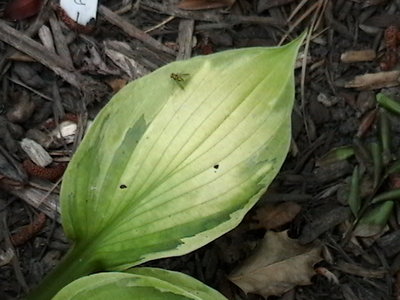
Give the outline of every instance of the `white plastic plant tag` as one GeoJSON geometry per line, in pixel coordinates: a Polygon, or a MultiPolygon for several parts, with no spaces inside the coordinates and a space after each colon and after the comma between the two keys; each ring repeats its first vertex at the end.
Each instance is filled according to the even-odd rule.
{"type": "Polygon", "coordinates": [[[95,20],[96,18],[98,4],[98,0],[60,0],[60,7],[66,12],[68,16],[79,24],[86,26],[91,20],[95,20]]]}

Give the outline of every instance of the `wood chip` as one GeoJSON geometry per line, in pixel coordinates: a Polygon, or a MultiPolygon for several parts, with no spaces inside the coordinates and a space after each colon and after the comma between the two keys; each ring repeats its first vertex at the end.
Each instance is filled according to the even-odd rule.
{"type": "Polygon", "coordinates": [[[59,22],[56,17],[54,13],[52,13],[49,20],[55,43],[55,46],[57,50],[58,55],[60,56],[64,63],[66,63],[71,69],[75,68],[73,66],[73,62],[72,60],[70,51],[68,47],[68,44],[65,37],[63,33],[59,22]]]}
{"type": "Polygon", "coordinates": [[[345,207],[341,207],[329,208],[328,207],[321,209],[318,213],[313,220],[305,225],[301,234],[299,240],[301,244],[306,244],[313,241],[320,235],[325,232],[329,230],[348,219],[349,215],[349,209],[345,207]]]}
{"type": "Polygon", "coordinates": [[[154,48],[160,50],[169,54],[175,54],[175,51],[169,48],[143,31],[139,29],[129,22],[124,18],[118,15],[106,7],[100,4],[98,12],[110,23],[117,26],[130,36],[135,38],[141,41],[145,44],[154,48]]]}
{"type": "Polygon", "coordinates": [[[183,60],[188,59],[191,57],[192,47],[192,43],[194,27],[194,20],[188,20],[184,19],[180,21],[179,28],[178,42],[179,48],[178,54],[176,60],[183,60]]]}
{"type": "Polygon", "coordinates": [[[37,188],[27,186],[22,188],[21,187],[17,188],[7,185],[1,185],[1,189],[2,188],[7,191],[11,194],[20,198],[30,205],[45,213],[49,217],[56,220],[57,222],[61,223],[61,220],[59,211],[58,196],[53,193],[48,193],[47,191],[41,190],[37,188]]]}
{"type": "Polygon", "coordinates": [[[46,150],[38,143],[31,139],[25,138],[20,142],[21,147],[25,152],[31,160],[41,167],[45,167],[52,163],[53,160],[46,150]]]}
{"type": "Polygon", "coordinates": [[[353,50],[342,53],[341,57],[341,61],[345,63],[351,63],[358,62],[371,61],[375,59],[376,57],[376,53],[374,50],[370,49],[365,49],[367,50],[361,50],[355,51],[353,50]]]}
{"type": "Polygon", "coordinates": [[[55,47],[54,42],[51,31],[48,26],[44,25],[39,29],[38,34],[40,40],[45,47],[50,51],[55,53],[55,47]]]}
{"type": "Polygon", "coordinates": [[[381,237],[376,241],[378,245],[386,256],[391,257],[399,253],[400,251],[400,230],[395,231],[381,237]]]}
{"type": "Polygon", "coordinates": [[[400,71],[391,71],[387,72],[370,73],[366,74],[357,76],[352,80],[348,81],[344,86],[347,88],[356,88],[360,90],[366,90],[381,89],[381,88],[397,86],[400,84],[399,80],[400,76],[400,71]]]}

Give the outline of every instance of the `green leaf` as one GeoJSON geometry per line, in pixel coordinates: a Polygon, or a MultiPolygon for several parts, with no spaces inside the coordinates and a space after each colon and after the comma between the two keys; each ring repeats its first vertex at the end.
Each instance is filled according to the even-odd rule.
{"type": "Polygon", "coordinates": [[[67,235],[78,244],[85,243],[91,249],[92,257],[108,270],[121,270],[152,259],[186,253],[202,246],[236,226],[264,192],[281,167],[289,148],[291,127],[291,114],[294,96],[294,79],[293,68],[301,38],[286,46],[273,48],[253,48],[234,50],[172,63],[130,84],[116,95],[99,115],[71,161],[64,177],[61,195],[62,220],[67,235]],[[190,74],[183,89],[171,78],[171,74],[190,74]]]}
{"type": "Polygon", "coordinates": [[[134,300],[144,299],[159,300],[227,300],[224,296],[197,280],[187,275],[181,273],[154,268],[136,268],[123,273],[119,272],[98,273],[93,275],[83,277],[71,283],[62,289],[52,300],[83,300],[92,299],[99,300],[103,299],[134,300]]]}
{"type": "Polygon", "coordinates": [[[354,231],[354,236],[367,237],[372,236],[381,233],[386,225],[389,218],[393,210],[394,205],[394,201],[386,201],[374,207],[370,208],[365,215],[361,218],[354,231]]]}
{"type": "Polygon", "coordinates": [[[400,103],[392,98],[382,93],[378,93],[376,96],[377,102],[378,102],[380,106],[384,107],[386,109],[391,112],[399,115],[400,113],[400,103]]]}
{"type": "Polygon", "coordinates": [[[64,261],[41,287],[31,299],[46,299],[43,294],[51,295],[52,291],[83,275],[102,270],[117,271],[154,259],[185,254],[204,245],[235,227],[264,192],[279,170],[287,154],[291,137],[291,114],[294,98],[294,62],[304,36],[283,47],[238,49],[169,64],[146,76],[129,84],[114,96],[97,117],[72,159],[64,176],[60,195],[62,220],[66,235],[76,243],[64,261]]]}
{"type": "Polygon", "coordinates": [[[350,208],[355,217],[357,217],[361,206],[360,185],[360,179],[361,175],[358,166],[355,166],[352,176],[351,181],[350,191],[348,201],[350,208]]]}
{"type": "Polygon", "coordinates": [[[352,146],[343,146],[332,149],[327,153],[319,159],[316,161],[317,166],[326,166],[333,163],[344,160],[354,155],[354,150],[352,146]]]}
{"type": "Polygon", "coordinates": [[[374,204],[384,201],[391,200],[396,200],[400,199],[400,189],[395,189],[387,192],[384,192],[376,196],[372,199],[371,203],[374,204]]]}

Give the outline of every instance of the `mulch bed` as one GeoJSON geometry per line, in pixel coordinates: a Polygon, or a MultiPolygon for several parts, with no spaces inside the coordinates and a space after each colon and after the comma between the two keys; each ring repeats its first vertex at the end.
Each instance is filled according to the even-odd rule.
{"type": "Polygon", "coordinates": [[[385,93],[396,103],[400,98],[400,73],[397,61],[400,43],[400,1],[374,0],[321,0],[195,1],[191,5],[222,4],[220,8],[192,10],[178,8],[178,1],[148,1],[110,0],[100,2],[97,22],[89,27],[80,28],[65,16],[55,1],[47,1],[35,16],[17,21],[7,20],[6,1],[0,1],[0,263],[0,299],[15,299],[23,297],[58,261],[70,246],[60,226],[57,201],[61,176],[87,125],[114,94],[127,83],[173,61],[240,47],[271,46],[289,41],[308,28],[313,30],[296,68],[296,102],[293,114],[293,143],[285,164],[268,192],[248,215],[239,227],[199,250],[181,257],[163,259],[145,264],[187,273],[220,291],[229,299],[264,299],[257,295],[244,293],[226,278],[251,253],[265,234],[266,229],[255,225],[258,209],[269,203],[297,203],[301,208],[300,213],[272,229],[277,231],[288,230],[290,236],[305,244],[317,241],[323,245],[323,261],[313,267],[332,272],[337,281],[320,272],[312,278],[312,285],[297,287],[280,296],[273,296],[269,299],[400,299],[400,210],[396,202],[387,222],[375,232],[368,226],[366,235],[353,236],[354,218],[348,204],[355,165],[364,175],[358,186],[362,198],[371,200],[374,196],[399,188],[399,173],[395,172],[383,180],[377,172],[376,156],[388,169],[399,156],[400,119],[394,108],[383,109],[377,105],[376,94],[385,93]],[[45,145],[53,160],[49,167],[42,168],[31,162],[19,143],[26,137],[45,145]],[[354,152],[344,158],[335,157],[340,146],[347,146],[354,152]],[[56,137],[61,125],[64,132],[74,131],[69,141],[56,137]],[[374,152],[372,144],[382,145],[374,152]]]}

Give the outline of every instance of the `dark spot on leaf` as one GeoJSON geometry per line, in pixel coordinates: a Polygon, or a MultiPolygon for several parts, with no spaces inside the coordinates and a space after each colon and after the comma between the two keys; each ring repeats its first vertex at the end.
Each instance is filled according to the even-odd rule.
{"type": "Polygon", "coordinates": [[[219,168],[219,164],[217,164],[213,166],[214,169],[218,169],[219,168]]]}
{"type": "Polygon", "coordinates": [[[125,189],[128,187],[124,184],[121,184],[120,187],[120,189],[125,189]]]}

